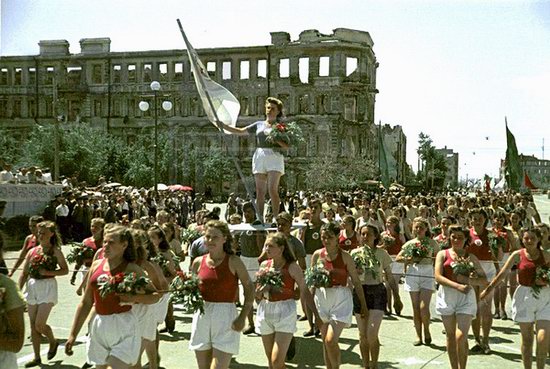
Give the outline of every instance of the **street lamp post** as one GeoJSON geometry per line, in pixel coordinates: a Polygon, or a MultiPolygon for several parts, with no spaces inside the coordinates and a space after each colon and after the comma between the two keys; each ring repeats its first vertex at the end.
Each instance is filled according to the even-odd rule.
{"type": "MultiPolygon", "coordinates": [[[[154,94],[153,99],[154,121],[154,184],[155,182],[154,189],[155,197],[158,193],[158,121],[157,98],[158,92],[161,88],[159,81],[154,81],[150,83],[150,87],[154,94]]],[[[145,101],[141,101],[139,104],[139,109],[144,112],[149,109],[149,103],[145,101]]],[[[162,108],[166,111],[172,110],[172,103],[169,101],[163,101],[162,108]]]]}

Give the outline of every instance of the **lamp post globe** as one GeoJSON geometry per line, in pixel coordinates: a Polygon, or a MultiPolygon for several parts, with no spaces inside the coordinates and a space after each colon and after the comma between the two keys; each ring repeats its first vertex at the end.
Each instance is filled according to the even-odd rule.
{"type": "Polygon", "coordinates": [[[151,90],[155,91],[159,91],[161,87],[160,83],[158,81],[154,81],[152,82],[151,82],[150,86],[151,90]]]}
{"type": "Polygon", "coordinates": [[[162,106],[162,108],[166,111],[168,111],[172,109],[172,102],[170,101],[163,101],[162,106]]]}
{"type": "Polygon", "coordinates": [[[149,110],[149,103],[145,101],[140,101],[138,105],[140,110],[144,112],[148,110],[149,110]]]}

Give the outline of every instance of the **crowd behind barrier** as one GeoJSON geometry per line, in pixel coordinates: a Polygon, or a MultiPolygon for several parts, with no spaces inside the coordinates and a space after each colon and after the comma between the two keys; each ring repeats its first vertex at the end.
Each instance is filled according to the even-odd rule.
{"type": "MultiPolygon", "coordinates": [[[[218,360],[228,365],[232,355],[238,354],[239,332],[261,334],[267,348],[274,336],[282,346],[266,358],[270,367],[284,367],[284,360],[292,357],[296,320],[274,323],[267,312],[296,311],[295,300],[301,301],[302,317],[310,322],[310,330],[303,335],[322,337],[326,364],[336,369],[340,364],[338,336],[355,315],[358,324],[361,352],[365,367],[377,367],[380,354],[378,331],[383,315],[400,315],[403,306],[397,285],[402,282],[410,294],[417,340],[413,344],[431,344],[428,306],[433,292],[438,288],[437,309],[441,316],[455,316],[459,325],[445,324],[446,330],[457,334],[454,340],[448,333],[447,346],[451,367],[465,367],[468,351],[458,333],[472,324],[475,340],[473,349],[490,355],[490,331],[493,318],[507,319],[506,294],[521,290],[522,296],[530,296],[537,291],[541,296],[536,309],[525,313],[529,318],[512,317],[532,333],[535,321],[538,331],[550,308],[550,288],[542,283],[526,287],[522,281],[526,260],[535,260],[541,267],[550,265],[550,233],[548,225],[541,220],[531,195],[510,192],[415,194],[361,190],[324,192],[297,191],[281,194],[280,212],[275,221],[278,233],[254,230],[232,235],[227,224],[253,223],[256,215],[249,199],[230,194],[223,215],[219,206],[208,212],[204,207],[208,196],[189,191],[141,189],[105,182],[95,187],[80,187],[67,183],[42,212],[30,218],[28,235],[16,261],[0,259],[2,273],[11,276],[20,271],[19,288],[24,290],[31,324],[31,337],[36,357],[26,367],[41,365],[40,342],[42,335],[49,340],[48,361],[57,354],[58,343],[46,321],[57,299],[57,276],[72,273],[71,283],[78,286],[76,292],[84,297],[78,307],[66,350],[70,355],[74,338],[82,326],[92,305],[96,306],[97,316],[91,319],[87,364],[132,366],[140,360],[140,348],[148,354],[150,364],[157,361],[155,328],[164,320],[166,332],[174,332],[174,312],[168,296],[175,291],[173,281],[187,274],[179,268],[187,256],[204,300],[204,315],[220,314],[232,318],[210,327],[201,312],[195,312],[190,347],[195,351],[199,367],[208,359],[206,352],[220,352],[218,360]],[[102,274],[113,275],[126,271],[149,277],[142,293],[132,296],[108,294],[102,299],[97,284],[102,274]],[[93,256],[83,256],[72,266],[67,266],[66,257],[74,261],[76,253],[63,255],[59,245],[76,242],[81,249],[91,248],[93,256]],[[258,275],[267,268],[282,274],[283,290],[261,284],[258,275]],[[467,258],[476,266],[465,276],[460,276],[444,262],[467,258]],[[115,338],[99,327],[107,321],[125,328],[120,345],[108,346],[115,338]],[[315,268],[327,270],[327,284],[307,291],[304,284],[323,277],[315,268]],[[32,265],[37,255],[44,259],[54,257],[56,264],[36,269],[32,265]],[[252,294],[261,306],[254,317],[252,313],[252,294]],[[225,278],[218,279],[205,271],[213,268],[225,278]],[[294,222],[305,223],[303,228],[291,229],[294,222]],[[83,271],[86,276],[77,282],[76,278],[83,271]],[[208,332],[222,332],[213,339],[208,332]]],[[[15,323],[8,329],[0,329],[1,338],[15,343],[0,353],[0,367],[11,368],[21,339],[22,298],[8,278],[2,277],[3,298],[12,299],[7,312],[15,323]]],[[[548,338],[543,333],[537,349],[537,364],[544,363],[548,350],[548,338]]],[[[526,335],[521,346],[528,363],[533,343],[526,335]]],[[[529,303],[512,299],[515,311],[529,303]]],[[[264,219],[271,219],[269,205],[264,219]]]]}

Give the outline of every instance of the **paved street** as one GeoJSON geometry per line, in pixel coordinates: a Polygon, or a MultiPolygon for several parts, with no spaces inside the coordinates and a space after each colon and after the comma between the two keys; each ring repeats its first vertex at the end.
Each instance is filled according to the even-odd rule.
{"type": "MultiPolygon", "coordinates": [[[[433,323],[431,327],[433,342],[431,347],[425,346],[415,347],[411,344],[415,338],[411,314],[410,300],[407,294],[401,291],[405,306],[402,317],[393,317],[385,318],[382,324],[380,338],[382,346],[380,358],[380,368],[425,368],[448,367],[448,361],[445,349],[445,337],[442,333],[443,327],[433,308],[435,296],[432,300],[432,313],[433,323]]],[[[469,357],[469,367],[506,369],[521,367],[519,328],[510,320],[504,321],[496,320],[492,331],[490,343],[493,350],[491,355],[476,354],[469,357]]],[[[190,332],[190,316],[182,314],[176,307],[176,332],[172,335],[162,334],[160,349],[163,367],[171,369],[184,368],[196,368],[194,354],[187,349],[190,332]]],[[[63,342],[67,337],[79,297],[74,292],[76,287],[69,285],[69,276],[59,278],[59,303],[54,309],[49,322],[56,336],[63,342]]],[[[306,323],[299,322],[297,337],[297,353],[295,359],[287,365],[291,368],[323,368],[321,343],[318,339],[302,338],[302,332],[306,330],[306,323]]],[[[266,361],[260,337],[254,336],[242,336],[240,353],[232,363],[231,368],[266,368],[266,361]]],[[[340,344],[342,355],[342,368],[361,368],[357,329],[354,325],[344,331],[340,344]]],[[[52,368],[79,368],[85,361],[84,344],[76,346],[72,357],[65,357],[62,347],[52,362],[46,362],[47,343],[42,348],[43,367],[52,368]]],[[[550,200],[539,195],[536,200],[542,218],[547,221],[550,213],[550,200]]],[[[28,337],[18,357],[20,366],[32,358],[32,349],[28,337]]],[[[9,259],[16,256],[16,252],[7,252],[5,256],[9,259]]],[[[12,264],[14,260],[8,260],[8,265],[12,264]]]]}

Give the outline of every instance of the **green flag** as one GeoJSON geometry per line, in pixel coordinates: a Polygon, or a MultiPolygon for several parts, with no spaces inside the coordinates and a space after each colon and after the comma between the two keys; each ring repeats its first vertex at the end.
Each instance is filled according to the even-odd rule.
{"type": "Polygon", "coordinates": [[[381,125],[380,123],[378,132],[379,142],[378,146],[379,150],[379,165],[380,179],[384,187],[388,189],[390,185],[389,171],[388,166],[388,162],[385,148],[384,141],[381,129],[381,125]]]}
{"type": "Polygon", "coordinates": [[[521,167],[517,148],[514,136],[508,128],[506,117],[505,119],[507,142],[507,146],[505,162],[505,177],[508,188],[519,192],[521,183],[521,167]]]}

